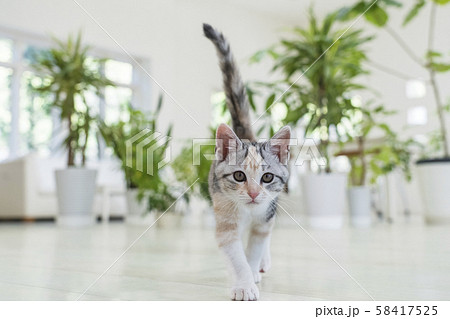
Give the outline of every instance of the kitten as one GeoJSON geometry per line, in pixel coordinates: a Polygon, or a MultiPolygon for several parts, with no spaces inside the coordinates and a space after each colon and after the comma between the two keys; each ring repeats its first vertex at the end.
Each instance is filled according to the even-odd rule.
{"type": "Polygon", "coordinates": [[[266,272],[271,266],[269,243],[274,222],[278,196],[283,190],[289,176],[287,165],[289,154],[290,127],[286,126],[282,128],[267,142],[257,142],[251,128],[248,102],[245,88],[231,52],[229,44],[222,34],[209,25],[203,24],[204,36],[212,41],[216,48],[220,66],[223,74],[223,85],[226,95],[228,108],[231,114],[234,131],[224,123],[219,126],[216,133],[216,159],[212,164],[209,176],[209,190],[213,203],[216,221],[216,235],[219,246],[231,264],[234,277],[234,283],[231,293],[232,300],[258,300],[260,291],[256,285],[261,279],[261,272],[266,272]],[[241,237],[245,229],[250,229],[248,245],[245,253],[241,237]]]}

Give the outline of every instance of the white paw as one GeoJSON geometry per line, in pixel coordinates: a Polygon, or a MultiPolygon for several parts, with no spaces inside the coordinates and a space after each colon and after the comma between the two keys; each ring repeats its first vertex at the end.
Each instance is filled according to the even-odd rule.
{"type": "Polygon", "coordinates": [[[247,283],[243,284],[237,284],[233,289],[232,287],[231,295],[231,299],[237,301],[255,301],[260,298],[259,297],[259,291],[257,286],[253,283],[247,283]]]}
{"type": "Polygon", "coordinates": [[[254,282],[257,283],[261,282],[262,277],[260,272],[257,270],[255,271],[253,271],[254,282]]]}
{"type": "Polygon", "coordinates": [[[265,254],[262,259],[260,264],[259,271],[263,273],[267,272],[271,267],[271,259],[270,254],[265,254]]]}

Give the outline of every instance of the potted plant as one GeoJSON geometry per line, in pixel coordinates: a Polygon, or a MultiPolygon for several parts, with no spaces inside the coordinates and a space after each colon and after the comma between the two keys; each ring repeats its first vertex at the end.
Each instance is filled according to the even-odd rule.
{"type": "Polygon", "coordinates": [[[154,113],[146,114],[129,105],[123,110],[124,119],[111,124],[100,121],[100,132],[107,146],[111,148],[114,154],[119,160],[125,177],[127,188],[126,196],[128,209],[127,221],[133,224],[142,224],[145,220],[145,214],[151,210],[164,212],[175,200],[175,191],[169,184],[161,166],[164,161],[170,138],[172,126],[168,128],[163,138],[151,134],[158,132],[157,123],[162,104],[162,97],[161,95],[154,113]],[[150,155],[146,150],[156,145],[150,155]],[[126,142],[133,140],[131,146],[126,142]],[[138,146],[143,143],[143,147],[138,146]]]}
{"type": "Polygon", "coordinates": [[[91,114],[89,104],[86,99],[86,92],[93,92],[99,96],[103,88],[108,85],[113,85],[98,70],[92,66],[98,59],[92,59],[91,64],[87,61],[92,58],[88,55],[89,46],[82,46],[80,33],[75,40],[70,36],[65,43],[54,38],[55,47],[48,50],[38,51],[33,54],[33,60],[31,67],[46,78],[34,89],[43,94],[50,94],[54,97],[52,106],[58,110],[61,122],[65,129],[66,135],[64,143],[67,153],[67,168],[55,171],[59,211],[58,222],[63,225],[84,225],[91,224],[95,221],[91,211],[96,188],[96,170],[86,168],[86,150],[94,118],[91,114]]]}
{"type": "Polygon", "coordinates": [[[369,227],[372,221],[371,202],[371,185],[375,184],[380,176],[384,176],[397,169],[401,169],[408,181],[411,179],[410,166],[411,152],[409,151],[411,140],[404,142],[400,141],[395,134],[386,123],[382,123],[377,121],[376,117],[386,117],[394,112],[387,111],[382,105],[375,108],[369,109],[355,109],[351,118],[353,120],[344,123],[347,127],[347,133],[350,141],[343,143],[343,149],[335,156],[344,156],[348,157],[351,168],[349,175],[349,190],[348,188],[350,222],[353,226],[360,227],[369,227]],[[381,137],[376,140],[370,140],[369,137],[374,130],[378,130],[381,137]],[[356,144],[357,147],[349,148],[351,143],[356,144]]]}
{"type": "MultiPolygon", "coordinates": [[[[399,7],[403,5],[396,1],[384,1],[385,8],[377,7],[377,16],[383,19],[367,19],[376,25],[385,29],[399,45],[410,59],[426,70],[434,99],[436,112],[438,116],[439,128],[437,132],[433,132],[428,144],[438,145],[437,152],[427,152],[424,157],[417,162],[420,184],[426,211],[426,219],[430,222],[450,222],[450,198],[446,192],[450,187],[450,159],[448,129],[446,123],[446,112],[449,108],[449,104],[444,104],[437,76],[450,71],[450,63],[444,59],[444,55],[435,49],[436,14],[438,7],[449,4],[450,0],[416,0],[404,18],[403,25],[407,25],[428,6],[431,11],[428,20],[429,26],[424,31],[428,46],[423,57],[417,55],[414,51],[393,28],[388,25],[388,14],[385,9],[389,6],[399,7]]],[[[358,1],[355,5],[341,9],[339,15],[340,19],[347,19],[356,14],[364,13],[369,4],[365,1],[358,1]]]]}
{"type": "Polygon", "coordinates": [[[346,193],[347,175],[332,172],[332,152],[333,144],[338,144],[345,132],[345,128],[341,122],[350,115],[347,111],[355,108],[349,93],[364,88],[354,81],[358,76],[367,73],[361,64],[367,59],[362,46],[373,38],[364,36],[361,30],[344,31],[335,29],[336,14],[331,14],[319,23],[311,9],[309,16],[309,26],[305,28],[294,28],[292,39],[284,39],[270,49],[258,52],[252,59],[258,61],[265,55],[269,55],[274,61],[273,71],[282,73],[282,80],[274,83],[259,83],[273,92],[268,98],[266,104],[267,114],[269,114],[274,101],[282,102],[288,109],[283,123],[304,127],[305,136],[315,138],[326,165],[318,167],[319,174],[307,174],[302,177],[304,201],[311,225],[316,227],[337,228],[343,224],[343,218],[346,205],[346,193]]]}

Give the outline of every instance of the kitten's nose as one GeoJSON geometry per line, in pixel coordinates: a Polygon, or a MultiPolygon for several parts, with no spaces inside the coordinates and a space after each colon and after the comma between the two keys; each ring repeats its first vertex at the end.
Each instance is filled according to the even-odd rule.
{"type": "Polygon", "coordinates": [[[255,191],[249,191],[248,194],[252,199],[253,201],[259,194],[259,192],[255,191]]]}

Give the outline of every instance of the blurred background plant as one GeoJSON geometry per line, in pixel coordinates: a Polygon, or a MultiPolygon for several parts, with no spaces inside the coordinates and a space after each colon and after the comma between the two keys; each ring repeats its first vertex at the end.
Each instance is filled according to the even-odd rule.
{"type": "Polygon", "coordinates": [[[392,0],[381,0],[375,3],[372,1],[358,1],[353,5],[344,7],[338,11],[337,18],[345,21],[353,19],[356,16],[363,14],[367,21],[376,26],[384,29],[398,44],[408,57],[418,65],[426,70],[429,77],[428,81],[432,88],[437,113],[439,122],[439,128],[437,132],[431,132],[426,145],[433,144],[434,148],[428,148],[428,152],[422,155],[426,158],[441,157],[446,158],[450,158],[448,139],[448,130],[446,122],[446,114],[450,108],[450,104],[444,103],[439,85],[437,79],[438,74],[445,73],[450,71],[450,60],[441,52],[436,51],[434,47],[435,43],[436,19],[437,9],[450,3],[450,0],[415,0],[409,8],[403,20],[403,26],[408,25],[412,21],[429,6],[428,30],[424,30],[424,37],[426,37],[427,45],[426,51],[422,56],[416,53],[413,46],[405,42],[395,29],[389,26],[389,15],[388,10],[391,8],[400,8],[404,5],[401,2],[392,0]]]}
{"type": "Polygon", "coordinates": [[[336,154],[338,156],[346,156],[349,160],[351,169],[349,182],[351,186],[364,186],[368,183],[373,184],[377,181],[380,176],[384,176],[396,169],[400,169],[408,182],[411,178],[411,173],[410,166],[412,154],[411,148],[415,142],[411,139],[404,141],[400,140],[397,134],[391,129],[387,123],[378,120],[396,113],[388,110],[382,105],[378,105],[377,107],[361,109],[356,108],[350,111],[350,114],[343,121],[342,125],[346,127],[346,132],[348,139],[345,143],[341,143],[341,151],[336,154]],[[369,136],[375,132],[381,138],[369,140],[369,136]]]}
{"type": "MultiPolygon", "coordinates": [[[[195,180],[199,179],[189,192],[189,194],[195,195],[206,200],[206,201],[211,202],[208,187],[208,177],[212,161],[209,157],[214,157],[215,150],[215,146],[214,142],[206,143],[199,148],[194,148],[193,143],[192,142],[183,147],[180,153],[171,164],[176,176],[177,180],[188,186],[195,182],[195,180]],[[194,156],[199,159],[198,165],[194,165],[194,156]],[[194,155],[194,149],[198,150],[199,153],[194,155]]],[[[211,141],[214,141],[215,137],[215,128],[210,127],[210,131],[211,141]]]]}
{"type": "Polygon", "coordinates": [[[264,57],[270,57],[274,64],[271,71],[281,73],[282,79],[274,82],[257,82],[251,84],[253,94],[263,91],[270,92],[265,102],[265,112],[263,117],[270,117],[277,107],[286,106],[285,115],[281,122],[294,126],[303,125],[305,136],[313,137],[318,140],[321,153],[327,164],[322,170],[328,173],[331,172],[331,163],[330,142],[340,142],[342,137],[346,135],[345,128],[342,124],[343,120],[349,116],[349,111],[353,111],[356,107],[352,101],[351,93],[366,88],[354,80],[358,77],[368,73],[362,63],[367,60],[363,45],[372,40],[372,36],[364,36],[361,29],[346,31],[335,28],[337,13],[329,14],[321,22],[316,18],[314,11],[310,8],[309,17],[309,26],[305,28],[296,28],[292,31],[293,37],[289,39],[283,39],[277,44],[268,49],[257,52],[252,58],[251,62],[258,62],[264,57]]]}
{"type": "Polygon", "coordinates": [[[412,156],[411,148],[415,146],[416,142],[414,140],[410,139],[403,141],[398,139],[397,135],[391,132],[391,134],[387,134],[387,140],[380,146],[368,150],[368,154],[372,153],[370,160],[370,168],[371,174],[369,183],[374,184],[380,176],[384,176],[398,169],[404,174],[406,180],[410,181],[412,177],[410,165],[411,164],[412,156]]]}
{"type": "Polygon", "coordinates": [[[111,81],[107,79],[97,70],[89,66],[96,62],[101,62],[105,59],[94,59],[88,55],[90,47],[82,45],[80,32],[75,39],[71,36],[64,42],[53,37],[55,46],[51,49],[35,51],[31,54],[31,67],[37,72],[44,75],[44,79],[35,85],[34,89],[44,97],[48,95],[53,96],[52,106],[58,109],[61,120],[67,126],[67,135],[63,143],[68,153],[67,166],[75,166],[77,160],[79,165],[84,166],[86,162],[86,149],[95,118],[91,113],[90,106],[86,98],[87,92],[94,92],[97,96],[102,96],[102,89],[109,85],[113,85],[111,81]]]}
{"type": "MultiPolygon", "coordinates": [[[[167,140],[160,142],[159,138],[150,134],[158,131],[158,119],[163,103],[163,99],[161,94],[154,112],[147,114],[128,105],[124,106],[123,112],[124,116],[122,120],[109,125],[100,120],[100,132],[107,146],[110,147],[114,155],[121,161],[121,168],[124,173],[128,189],[138,189],[138,199],[147,201],[149,209],[160,211],[165,211],[176,199],[177,190],[175,186],[171,186],[167,179],[165,169],[157,166],[165,161],[165,155],[170,142],[167,140]],[[126,142],[136,136],[140,136],[131,146],[131,153],[127,148],[126,142]],[[152,155],[149,155],[145,150],[157,144],[162,144],[153,150],[152,155]],[[137,145],[145,140],[145,148],[138,151],[137,145]],[[152,174],[148,174],[149,168],[152,174]]],[[[172,129],[170,125],[163,137],[170,138],[172,129]]],[[[185,197],[188,200],[187,194],[185,197]]]]}
{"type": "Polygon", "coordinates": [[[208,188],[208,179],[210,169],[215,152],[215,134],[217,126],[222,123],[226,123],[230,125],[231,121],[231,117],[227,108],[225,93],[221,91],[212,95],[211,102],[213,117],[211,125],[209,128],[209,141],[196,141],[202,143],[194,148],[194,140],[188,141],[174,160],[171,165],[177,180],[183,183],[187,186],[191,185],[198,177],[198,181],[188,192],[189,194],[197,196],[211,203],[211,200],[208,188]]]}

